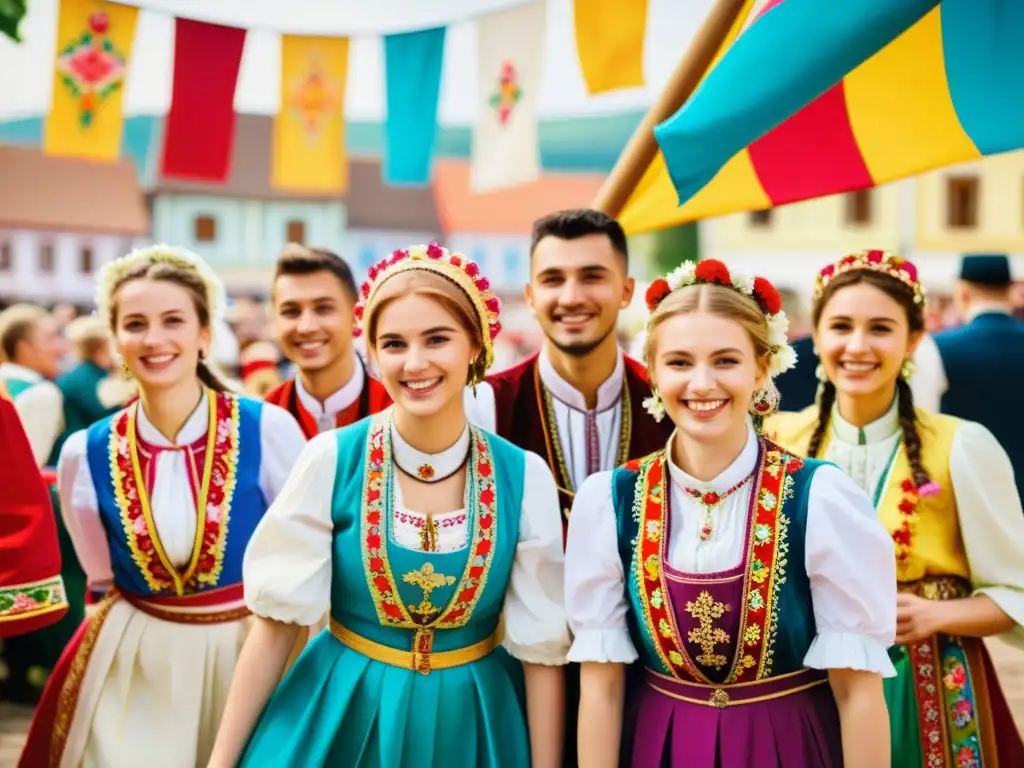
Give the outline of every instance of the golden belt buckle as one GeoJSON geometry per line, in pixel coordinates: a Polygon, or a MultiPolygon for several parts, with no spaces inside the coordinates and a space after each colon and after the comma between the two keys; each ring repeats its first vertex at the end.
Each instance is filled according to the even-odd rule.
{"type": "Polygon", "coordinates": [[[433,633],[433,629],[418,629],[414,636],[411,657],[411,668],[421,674],[428,675],[431,671],[431,667],[430,658],[432,649],[433,633]]]}
{"type": "Polygon", "coordinates": [[[711,692],[708,702],[710,706],[717,708],[724,708],[728,706],[730,702],[728,693],[723,688],[716,688],[711,692]]]}

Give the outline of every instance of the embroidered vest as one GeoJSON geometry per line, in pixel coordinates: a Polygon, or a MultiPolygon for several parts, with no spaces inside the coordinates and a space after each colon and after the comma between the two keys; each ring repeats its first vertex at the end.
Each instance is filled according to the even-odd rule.
{"type": "Polygon", "coordinates": [[[397,545],[392,535],[394,489],[397,480],[391,453],[389,410],[337,431],[338,460],[332,505],[334,570],[331,602],[333,618],[345,627],[376,642],[405,650],[410,648],[410,634],[430,632],[434,651],[454,650],[484,640],[497,629],[518,541],[525,467],[525,452],[499,437],[471,426],[470,453],[467,476],[468,543],[463,549],[445,553],[417,551],[397,545]]]}
{"type": "MultiPolygon", "coordinates": [[[[894,457],[886,487],[878,506],[879,518],[894,540],[898,580],[902,582],[916,581],[928,576],[956,576],[969,579],[970,571],[960,530],[958,512],[949,465],[949,459],[955,434],[963,422],[957,418],[917,409],[916,416],[921,442],[921,459],[926,472],[941,487],[938,495],[921,498],[917,495],[905,449],[901,443],[894,457]]],[[[798,412],[772,415],[765,425],[766,434],[799,455],[805,454],[817,422],[818,410],[816,406],[798,412]]],[[[818,456],[826,456],[831,433],[828,426],[818,456]]]]}
{"type": "Polygon", "coordinates": [[[217,393],[212,397],[216,427],[211,450],[206,451],[200,482],[208,488],[205,509],[200,509],[193,555],[185,568],[177,568],[169,561],[161,543],[148,502],[148,493],[140,493],[141,471],[131,457],[135,439],[129,427],[134,404],[92,425],[87,432],[87,458],[96,492],[100,518],[106,531],[115,585],[128,593],[145,596],[192,593],[242,582],[242,560],[247,543],[268,505],[259,484],[261,460],[260,401],[225,393],[217,393]]]}
{"type": "MultiPolygon", "coordinates": [[[[537,354],[516,366],[488,377],[487,382],[492,386],[495,398],[496,430],[500,435],[523,449],[536,453],[546,459],[560,489],[560,501],[566,521],[572,504],[574,489],[570,478],[560,468],[561,446],[554,442],[550,423],[554,420],[545,411],[544,399],[539,389],[540,381],[537,363],[537,354]]],[[[652,394],[646,372],[641,364],[627,356],[624,360],[624,380],[629,406],[628,410],[624,408],[622,423],[625,440],[624,460],[646,455],[664,446],[673,430],[673,424],[667,419],[658,423],[644,409],[641,402],[652,394]]]]}
{"type": "Polygon", "coordinates": [[[669,479],[664,449],[614,471],[612,485],[619,547],[630,605],[629,622],[631,635],[645,666],[658,673],[697,683],[723,685],[744,683],[799,671],[816,633],[809,581],[805,567],[805,537],[809,488],[814,472],[823,462],[799,459],[770,442],[762,441],[748,521],[744,557],[738,567],[714,574],[675,573],[664,557],[669,538],[669,479]]]}
{"type": "MultiPolygon", "coordinates": [[[[360,395],[356,402],[336,415],[336,427],[343,427],[386,409],[391,403],[391,399],[382,383],[369,376],[363,369],[364,382],[360,395]]],[[[319,433],[314,417],[302,405],[299,399],[294,378],[290,378],[265,394],[264,401],[284,408],[296,419],[307,439],[311,439],[319,433]]]]}

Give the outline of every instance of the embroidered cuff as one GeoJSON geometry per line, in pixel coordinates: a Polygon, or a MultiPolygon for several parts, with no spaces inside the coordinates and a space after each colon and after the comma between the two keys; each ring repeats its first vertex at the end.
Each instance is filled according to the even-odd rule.
{"type": "Polygon", "coordinates": [[[621,663],[628,664],[636,660],[638,656],[627,629],[597,629],[583,630],[576,634],[567,659],[571,662],[621,663]]]}
{"type": "Polygon", "coordinates": [[[566,653],[568,645],[567,634],[564,638],[541,642],[521,644],[511,639],[507,632],[501,645],[515,658],[524,663],[536,664],[548,666],[561,666],[567,663],[566,653]]]}
{"type": "Polygon", "coordinates": [[[836,669],[849,669],[877,673],[884,677],[896,677],[896,671],[889,657],[886,645],[880,641],[870,636],[851,632],[831,631],[819,633],[814,639],[804,659],[804,666],[821,670],[836,669]]]}

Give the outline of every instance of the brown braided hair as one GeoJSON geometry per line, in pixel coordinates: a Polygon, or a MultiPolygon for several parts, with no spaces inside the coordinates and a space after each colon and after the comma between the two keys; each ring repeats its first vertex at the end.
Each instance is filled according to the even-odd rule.
{"type": "MultiPolygon", "coordinates": [[[[910,333],[922,333],[925,327],[923,305],[915,302],[914,292],[909,286],[895,278],[883,273],[866,270],[852,270],[833,277],[812,305],[812,326],[817,329],[825,307],[835,293],[845,287],[863,283],[877,288],[899,303],[906,312],[910,333]]],[[[915,485],[921,489],[932,481],[921,463],[921,442],[911,388],[901,374],[897,379],[899,421],[902,433],[902,438],[915,485]]],[[[819,408],[817,422],[808,447],[808,456],[816,458],[828,426],[837,394],[835,386],[830,380],[823,384],[818,404],[819,408]]]]}

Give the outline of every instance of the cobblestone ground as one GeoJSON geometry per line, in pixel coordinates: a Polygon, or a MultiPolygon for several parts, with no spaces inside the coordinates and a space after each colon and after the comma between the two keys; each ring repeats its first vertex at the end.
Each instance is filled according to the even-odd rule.
{"type": "MultiPolygon", "coordinates": [[[[990,641],[989,646],[1003,689],[1007,696],[1019,730],[1024,736],[1024,653],[998,641],[990,641]]],[[[0,768],[15,768],[31,717],[31,710],[23,707],[14,707],[0,702],[0,768]]]]}

